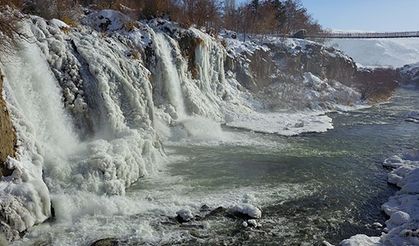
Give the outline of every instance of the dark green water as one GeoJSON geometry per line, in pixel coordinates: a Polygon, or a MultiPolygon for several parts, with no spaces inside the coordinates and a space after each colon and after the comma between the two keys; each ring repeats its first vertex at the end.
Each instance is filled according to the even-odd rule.
{"type": "MultiPolygon", "coordinates": [[[[183,185],[190,188],[179,192],[203,202],[220,199],[220,193],[233,191],[231,200],[247,192],[252,193],[257,203],[263,210],[262,226],[259,230],[241,229],[239,221],[222,217],[217,217],[209,221],[210,229],[195,230],[187,240],[179,241],[180,244],[206,244],[283,245],[320,244],[324,239],[334,244],[357,233],[372,235],[380,235],[381,231],[370,226],[375,222],[385,223],[385,217],[380,210],[380,206],[395,192],[395,188],[388,185],[386,181],[387,171],[380,165],[385,158],[419,146],[419,124],[405,122],[406,116],[410,111],[419,111],[419,90],[400,89],[391,102],[369,108],[346,113],[333,113],[329,115],[333,120],[335,128],[325,133],[307,134],[296,137],[285,137],[252,133],[248,133],[249,137],[261,142],[261,146],[236,146],[229,144],[171,146],[169,151],[189,157],[169,165],[168,174],[181,178],[183,185]]],[[[185,234],[192,231],[186,229],[185,234]]]]}

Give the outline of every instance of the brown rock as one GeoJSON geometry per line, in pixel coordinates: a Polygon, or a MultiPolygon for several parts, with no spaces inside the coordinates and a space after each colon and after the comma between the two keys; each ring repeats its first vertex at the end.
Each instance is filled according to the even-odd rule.
{"type": "Polygon", "coordinates": [[[12,174],[13,170],[8,169],[5,165],[5,160],[6,162],[8,156],[15,157],[16,136],[15,131],[11,122],[9,113],[7,109],[6,104],[3,97],[3,75],[0,75],[0,177],[4,176],[8,176],[12,174]]]}

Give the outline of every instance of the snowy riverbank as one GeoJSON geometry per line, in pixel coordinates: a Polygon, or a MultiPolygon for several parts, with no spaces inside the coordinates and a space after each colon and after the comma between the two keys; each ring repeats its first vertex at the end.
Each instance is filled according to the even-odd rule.
{"type": "MultiPolygon", "coordinates": [[[[388,183],[395,185],[401,189],[395,195],[390,197],[388,201],[382,205],[382,210],[390,217],[386,222],[386,227],[381,237],[369,237],[365,235],[357,235],[343,241],[340,245],[347,246],[408,245],[419,245],[419,151],[411,151],[408,153],[394,156],[387,159],[383,162],[383,167],[392,170],[388,175],[388,183]]],[[[336,44],[337,47],[343,50],[353,57],[356,62],[366,66],[386,66],[399,67],[406,64],[415,63],[419,60],[419,51],[416,47],[419,42],[417,39],[397,39],[393,40],[332,40],[330,43],[336,44]]],[[[413,82],[417,80],[417,76],[418,64],[407,65],[401,69],[401,74],[404,80],[413,82]]],[[[412,112],[406,116],[406,121],[410,122],[414,124],[418,122],[417,112],[412,112]]],[[[410,89],[414,89],[413,85],[410,89]]]]}
{"type": "Polygon", "coordinates": [[[368,237],[364,235],[356,235],[342,242],[341,246],[367,246],[390,245],[419,245],[419,151],[413,151],[401,156],[394,156],[385,160],[383,166],[392,170],[388,175],[388,182],[397,186],[401,189],[393,196],[389,198],[388,202],[382,205],[382,209],[389,217],[386,223],[385,233],[380,237],[368,237]]]}

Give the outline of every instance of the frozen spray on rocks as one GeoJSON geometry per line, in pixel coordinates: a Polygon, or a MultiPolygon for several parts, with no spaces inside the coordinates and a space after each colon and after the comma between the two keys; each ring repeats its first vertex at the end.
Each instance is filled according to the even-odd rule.
{"type": "MultiPolygon", "coordinates": [[[[168,99],[169,107],[166,111],[173,118],[172,125],[178,126],[177,131],[172,131],[172,139],[185,138],[191,138],[204,140],[213,139],[223,139],[223,134],[221,128],[220,123],[211,119],[211,114],[206,117],[196,115],[196,112],[188,112],[185,107],[185,97],[182,87],[191,87],[195,81],[189,78],[185,59],[181,56],[178,43],[167,35],[163,33],[150,30],[154,38],[154,43],[157,61],[157,66],[154,70],[155,78],[155,84],[157,81],[157,88],[162,88],[159,96],[168,99]]],[[[209,57],[209,51],[205,48],[201,48],[201,46],[205,47],[213,41],[208,39],[207,43],[202,42],[202,45],[198,46],[196,51],[197,61],[197,66],[201,69],[199,73],[202,77],[199,81],[203,84],[198,85],[205,96],[211,97],[211,80],[208,71],[213,71],[210,64],[209,57]]],[[[216,103],[218,99],[213,99],[216,103]]]]}
{"type": "Polygon", "coordinates": [[[18,159],[9,161],[15,170],[11,177],[2,180],[0,187],[1,200],[0,205],[9,216],[2,218],[1,229],[9,240],[18,238],[20,233],[35,225],[44,221],[51,216],[51,203],[58,221],[98,212],[113,213],[119,210],[122,206],[108,206],[102,201],[107,199],[102,194],[123,195],[126,187],[157,168],[159,153],[155,134],[150,117],[152,110],[151,87],[146,79],[148,72],[134,63],[127,61],[120,67],[113,66],[116,59],[123,61],[124,53],[120,50],[110,51],[114,48],[104,41],[92,42],[96,37],[75,33],[72,38],[77,49],[70,49],[63,41],[63,34],[57,26],[47,24],[45,20],[34,17],[34,24],[25,22],[24,31],[39,40],[31,45],[22,40],[17,52],[7,59],[14,61],[4,64],[6,99],[10,105],[12,120],[17,132],[18,140],[18,159]],[[96,125],[90,136],[81,140],[78,133],[86,129],[76,129],[71,114],[92,114],[88,119],[94,122],[84,122],[80,128],[96,125]],[[82,63],[89,63],[88,71],[82,74],[81,69],[82,63]],[[62,102],[63,90],[68,92],[66,107],[62,102]],[[54,75],[53,71],[62,75],[62,81],[58,81],[54,75]],[[65,77],[66,73],[74,75],[75,81],[65,77]],[[76,74],[80,74],[85,83],[79,83],[76,74]],[[84,105],[81,110],[72,110],[80,104],[84,105]],[[113,56],[102,56],[108,52],[113,56]],[[96,104],[87,104],[86,100],[96,104]],[[60,34],[54,36],[50,33],[60,34]]]}
{"type": "MultiPolygon", "coordinates": [[[[171,22],[164,20],[152,20],[148,22],[138,22],[138,27],[127,31],[123,25],[131,19],[116,11],[94,11],[83,17],[81,26],[73,28],[58,20],[47,20],[32,15],[23,21],[23,32],[34,39],[29,43],[22,40],[16,52],[9,57],[12,62],[2,65],[5,76],[5,96],[18,139],[17,158],[11,159],[9,164],[15,167],[13,175],[0,181],[0,207],[8,214],[7,218],[0,217],[1,229],[9,240],[17,239],[19,234],[51,217],[51,205],[54,209],[56,221],[69,222],[87,215],[138,214],[140,209],[124,196],[127,188],[144,176],[157,174],[165,158],[161,144],[166,140],[179,141],[179,139],[225,140],[225,136],[220,127],[221,122],[252,130],[252,126],[233,123],[243,122],[255,115],[266,121],[258,131],[291,135],[301,133],[310,128],[310,124],[324,124],[318,131],[324,131],[332,127],[330,118],[323,114],[342,105],[360,103],[360,94],[352,88],[337,81],[332,82],[309,71],[301,72],[301,82],[279,80],[287,72],[275,64],[283,64],[282,60],[272,61],[273,71],[281,74],[265,75],[273,79],[268,89],[271,94],[246,89],[244,79],[257,79],[256,72],[252,70],[253,54],[257,52],[295,52],[298,44],[301,57],[312,48],[320,45],[307,41],[286,41],[274,40],[270,45],[272,49],[256,41],[249,44],[227,38],[224,45],[217,39],[195,28],[183,29],[171,22]],[[310,103],[310,119],[301,119],[304,113],[285,112],[285,108],[302,109],[292,101],[287,102],[278,117],[270,117],[271,102],[277,101],[284,87],[295,96],[310,103]],[[188,51],[190,56],[186,57],[182,41],[184,37],[197,41],[188,51]]],[[[339,52],[331,53],[327,51],[319,55],[350,63],[350,59],[339,52]]],[[[242,211],[259,218],[259,210],[242,207],[242,211]]]]}

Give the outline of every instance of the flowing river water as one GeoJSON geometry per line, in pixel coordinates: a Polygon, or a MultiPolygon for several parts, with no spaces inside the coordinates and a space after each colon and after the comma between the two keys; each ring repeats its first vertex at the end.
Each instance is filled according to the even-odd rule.
{"type": "Polygon", "coordinates": [[[171,162],[156,175],[142,179],[128,190],[125,197],[119,197],[120,212],[109,214],[105,212],[83,216],[75,221],[60,222],[52,221],[36,227],[28,233],[23,241],[16,242],[17,245],[27,243],[50,244],[89,245],[100,238],[114,238],[124,245],[298,245],[319,245],[325,240],[334,244],[355,234],[380,235],[382,230],[373,226],[374,222],[384,223],[386,218],[379,208],[397,189],[386,183],[387,171],[381,166],[384,159],[419,146],[419,124],[407,122],[406,117],[412,111],[419,112],[419,91],[412,88],[400,88],[389,103],[349,112],[338,112],[329,114],[333,119],[334,129],[323,133],[309,133],[294,137],[290,137],[241,131],[227,128],[223,129],[226,134],[233,136],[231,141],[189,141],[168,143],[165,148],[171,162]],[[263,214],[259,222],[262,226],[256,229],[242,227],[242,219],[229,216],[222,209],[207,216],[208,212],[220,206],[228,207],[241,202],[248,202],[261,208],[263,214]],[[181,224],[172,218],[182,208],[190,209],[197,219],[192,222],[181,224]],[[142,212],[133,214],[128,212],[131,206],[140,207],[142,212]]]}
{"type": "Polygon", "coordinates": [[[284,137],[273,135],[237,132],[253,140],[253,145],[237,144],[196,144],[176,145],[168,147],[168,152],[185,157],[168,165],[167,175],[172,179],[155,181],[150,179],[146,185],[141,184],[140,192],[159,193],[177,197],[179,204],[186,204],[215,206],[238,200],[252,200],[262,208],[263,216],[260,222],[263,226],[258,230],[243,229],[237,220],[221,216],[209,219],[205,229],[187,229],[189,234],[193,231],[191,238],[179,242],[218,244],[226,243],[287,245],[318,244],[325,240],[335,243],[358,233],[373,235],[381,235],[381,229],[373,226],[374,221],[383,224],[386,218],[379,207],[397,190],[386,183],[387,171],[381,166],[384,159],[419,146],[419,124],[404,121],[410,112],[419,110],[419,91],[412,89],[399,89],[391,102],[356,111],[330,114],[336,128],[324,133],[306,134],[295,137],[284,137]]]}

